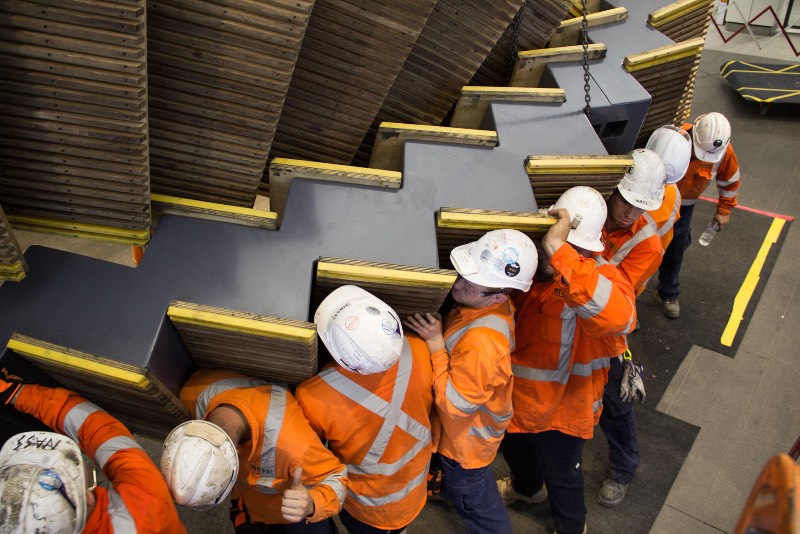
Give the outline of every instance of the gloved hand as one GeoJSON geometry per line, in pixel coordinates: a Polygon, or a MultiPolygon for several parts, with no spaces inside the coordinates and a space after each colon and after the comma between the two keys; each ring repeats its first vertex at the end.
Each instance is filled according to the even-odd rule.
{"type": "Polygon", "coordinates": [[[624,368],[620,391],[620,398],[625,402],[631,402],[637,399],[641,404],[646,399],[646,394],[642,378],[643,366],[634,364],[632,360],[632,355],[629,349],[623,354],[623,364],[624,368]]]}
{"type": "Polygon", "coordinates": [[[440,458],[438,454],[434,453],[432,456],[428,474],[427,477],[427,493],[429,497],[438,497],[441,492],[443,484],[443,478],[444,476],[440,458]]]}
{"type": "Polygon", "coordinates": [[[10,403],[23,384],[22,378],[7,371],[7,369],[3,367],[0,371],[0,375],[2,375],[2,379],[0,379],[0,405],[6,405],[10,403]]]}

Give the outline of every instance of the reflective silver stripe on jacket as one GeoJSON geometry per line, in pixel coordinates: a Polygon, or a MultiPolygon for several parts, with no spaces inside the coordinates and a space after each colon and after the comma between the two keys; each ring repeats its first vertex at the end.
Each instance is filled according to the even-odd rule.
{"type": "Polygon", "coordinates": [[[656,233],[660,238],[667,234],[674,225],[677,219],[681,204],[681,197],[679,193],[675,198],[675,201],[669,214],[667,219],[660,228],[658,228],[655,221],[652,217],[650,213],[646,212],[643,214],[649,224],[656,228],[656,233]]]}
{"type": "Polygon", "coordinates": [[[135,534],[137,530],[133,519],[120,495],[112,488],[108,489],[109,501],[107,511],[111,520],[113,530],[115,534],[135,534]]]}
{"type": "MultiPolygon", "coordinates": [[[[361,463],[347,465],[347,472],[352,474],[390,476],[397,473],[431,442],[431,430],[402,411],[402,405],[406,395],[413,366],[413,353],[408,341],[404,338],[391,400],[388,402],[342,374],[335,368],[327,368],[320,373],[321,379],[345,397],[384,419],[382,426],[361,463]],[[382,463],[380,460],[396,428],[400,429],[418,440],[413,447],[393,463],[382,463]]],[[[349,496],[362,504],[369,506],[377,506],[401,500],[426,479],[428,468],[427,461],[424,470],[403,488],[391,494],[378,498],[371,498],[348,491],[349,496]]]]}
{"type": "Polygon", "coordinates": [[[512,370],[515,377],[536,381],[555,382],[566,384],[569,376],[572,350],[572,346],[574,341],[576,320],[576,312],[565,303],[560,314],[561,321],[561,330],[559,360],[557,369],[542,369],[519,365],[521,364],[512,364],[512,370]]]}
{"type": "Polygon", "coordinates": [[[278,440],[286,408],[286,391],[281,387],[272,385],[268,410],[264,426],[260,465],[260,475],[256,483],[260,492],[272,494],[278,492],[272,487],[276,478],[276,466],[275,462],[278,440]]]}
{"type": "Polygon", "coordinates": [[[482,406],[474,404],[463,397],[453,385],[449,378],[446,387],[446,398],[453,406],[463,413],[468,414],[472,414],[482,406]]]}
{"type": "Polygon", "coordinates": [[[81,427],[89,416],[93,413],[99,411],[103,411],[99,407],[87,401],[76,405],[70,409],[65,418],[63,423],[64,433],[76,442],[80,444],[80,440],[78,434],[81,427]]]}
{"type": "Polygon", "coordinates": [[[734,190],[730,191],[722,189],[723,188],[718,188],[718,192],[720,197],[727,198],[736,198],[738,195],[738,190],[734,190]]]}
{"type": "Polygon", "coordinates": [[[143,450],[141,446],[132,438],[127,436],[119,436],[107,440],[101,445],[97,449],[94,456],[95,461],[102,470],[110,457],[117,452],[124,449],[136,449],[143,450]]]}
{"type": "Polygon", "coordinates": [[[195,408],[195,414],[197,419],[205,419],[210,402],[216,396],[226,391],[234,389],[258,387],[272,385],[267,382],[262,380],[242,378],[229,378],[220,380],[210,385],[204,389],[198,397],[195,408]]]}
{"type": "Polygon", "coordinates": [[[725,187],[737,182],[740,181],[740,173],[738,169],[737,170],[732,177],[728,180],[717,180],[717,186],[720,187],[725,187]]]}
{"type": "Polygon", "coordinates": [[[613,266],[618,266],[637,245],[656,234],[655,225],[647,224],[641,228],[617,250],[609,261],[613,266]]]}
{"type": "Polygon", "coordinates": [[[481,327],[489,328],[498,332],[508,339],[511,347],[510,350],[514,351],[514,342],[510,324],[504,319],[496,315],[487,315],[476,319],[468,323],[448,336],[445,341],[447,352],[450,353],[455,346],[469,329],[481,327]]]}

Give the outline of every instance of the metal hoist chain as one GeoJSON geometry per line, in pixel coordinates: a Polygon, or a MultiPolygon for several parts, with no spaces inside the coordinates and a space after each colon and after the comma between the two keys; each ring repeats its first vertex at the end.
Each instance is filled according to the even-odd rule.
{"type": "Polygon", "coordinates": [[[512,22],[512,28],[511,41],[509,47],[509,55],[504,76],[503,86],[507,86],[510,84],[517,58],[518,50],[519,36],[525,9],[527,4],[527,0],[524,0],[520,9],[512,22]]]}
{"type": "Polygon", "coordinates": [[[586,104],[583,110],[588,119],[591,120],[591,108],[589,63],[589,58],[588,49],[589,45],[588,32],[588,19],[587,0],[581,0],[582,8],[582,35],[583,57],[582,59],[585,99],[586,104]]]}

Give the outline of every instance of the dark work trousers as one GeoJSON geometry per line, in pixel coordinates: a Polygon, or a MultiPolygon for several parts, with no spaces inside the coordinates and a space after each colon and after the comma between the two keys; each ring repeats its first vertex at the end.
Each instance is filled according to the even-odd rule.
{"type": "Polygon", "coordinates": [[[679,275],[685,250],[689,247],[692,241],[691,230],[691,222],[694,205],[680,207],[680,217],[673,227],[673,238],[666,250],[659,268],[657,291],[663,300],[670,300],[677,299],[680,293],[680,286],[679,275]]]}
{"type": "Polygon", "coordinates": [[[507,510],[498,490],[496,481],[490,465],[485,467],[473,469],[466,469],[453,459],[440,455],[444,474],[444,493],[448,500],[463,520],[470,534],[511,534],[512,530],[507,510]]]}
{"type": "Polygon", "coordinates": [[[639,465],[640,455],[636,432],[636,425],[633,402],[623,402],[619,395],[621,384],[624,374],[624,365],[619,358],[613,357],[610,361],[610,366],[607,383],[604,390],[603,401],[603,410],[598,424],[607,438],[609,451],[609,467],[610,477],[619,482],[626,483],[632,480],[639,465]]]}
{"type": "Polygon", "coordinates": [[[586,513],[584,498],[584,480],[582,470],[582,456],[585,440],[556,431],[546,431],[539,433],[506,433],[501,446],[501,450],[510,468],[513,488],[523,495],[532,496],[545,484],[547,488],[551,511],[558,534],[578,534],[583,532],[586,513]]]}
{"type": "Polygon", "coordinates": [[[339,518],[349,534],[400,534],[405,528],[390,530],[380,529],[365,523],[357,519],[348,513],[346,510],[342,509],[339,515],[339,518]]]}

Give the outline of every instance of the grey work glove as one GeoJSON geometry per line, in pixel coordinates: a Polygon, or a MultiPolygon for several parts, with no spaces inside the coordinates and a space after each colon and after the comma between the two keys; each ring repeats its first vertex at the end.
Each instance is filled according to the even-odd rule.
{"type": "Polygon", "coordinates": [[[632,355],[629,348],[622,357],[624,368],[620,391],[620,397],[623,402],[631,402],[636,399],[641,403],[645,401],[646,395],[642,377],[643,366],[634,364],[632,360],[632,355]]]}

